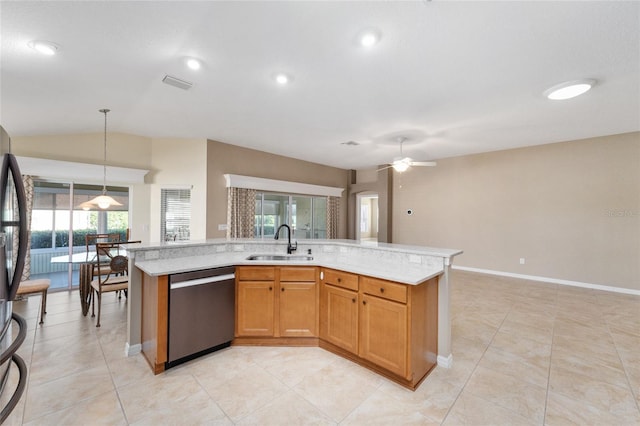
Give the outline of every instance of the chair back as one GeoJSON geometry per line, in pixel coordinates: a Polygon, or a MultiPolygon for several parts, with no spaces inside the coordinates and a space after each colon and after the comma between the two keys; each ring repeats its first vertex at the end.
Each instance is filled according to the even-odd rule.
{"type": "Polygon", "coordinates": [[[98,247],[98,243],[115,243],[120,242],[120,233],[98,233],[96,234],[86,234],[85,239],[87,258],[87,262],[96,260],[100,258],[100,255],[105,253],[100,253],[98,247]],[[95,256],[89,260],[89,253],[93,250],[95,250],[95,256]]]}
{"type": "Polygon", "coordinates": [[[97,276],[101,287],[105,283],[112,277],[128,275],[128,257],[120,254],[119,249],[121,244],[117,242],[110,242],[108,243],[96,243],[96,252],[98,256],[96,262],[97,276]]]}

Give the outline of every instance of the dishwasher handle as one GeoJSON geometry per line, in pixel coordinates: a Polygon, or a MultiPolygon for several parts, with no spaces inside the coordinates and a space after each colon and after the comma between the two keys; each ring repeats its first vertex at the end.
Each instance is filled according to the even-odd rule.
{"type": "Polygon", "coordinates": [[[189,287],[206,284],[217,283],[217,282],[233,280],[235,279],[235,272],[230,274],[220,275],[216,276],[194,279],[170,284],[170,290],[178,289],[180,288],[189,287]]]}

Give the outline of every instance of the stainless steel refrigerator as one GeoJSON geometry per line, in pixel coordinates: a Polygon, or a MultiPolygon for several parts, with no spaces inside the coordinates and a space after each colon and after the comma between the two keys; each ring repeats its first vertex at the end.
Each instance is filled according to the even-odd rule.
{"type": "Polygon", "coordinates": [[[8,402],[0,410],[0,424],[4,422],[19,400],[24,390],[26,382],[26,365],[16,352],[24,340],[26,333],[26,322],[18,315],[12,312],[12,304],[19,286],[23,271],[27,247],[28,233],[26,227],[26,203],[24,187],[21,174],[15,157],[11,153],[11,142],[9,136],[0,125],[0,153],[1,157],[0,174],[0,400],[8,402]],[[8,387],[8,380],[13,364],[18,368],[19,378],[16,384],[12,383],[8,387]],[[14,392],[11,396],[4,394],[14,392]]]}

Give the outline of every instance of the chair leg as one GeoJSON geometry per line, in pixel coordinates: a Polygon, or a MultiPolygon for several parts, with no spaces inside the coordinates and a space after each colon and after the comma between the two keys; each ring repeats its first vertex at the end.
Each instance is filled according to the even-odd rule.
{"type": "Polygon", "coordinates": [[[90,301],[92,308],[92,314],[91,316],[92,318],[95,317],[95,296],[94,291],[95,291],[92,287],[91,292],[91,301],[90,301]]]}
{"type": "Polygon", "coordinates": [[[42,292],[41,299],[41,311],[40,320],[39,324],[43,324],[44,320],[44,316],[46,307],[46,290],[42,292]]]}
{"type": "Polygon", "coordinates": [[[100,322],[101,312],[101,300],[102,294],[101,292],[97,292],[98,306],[98,312],[96,328],[101,326],[100,322]]]}

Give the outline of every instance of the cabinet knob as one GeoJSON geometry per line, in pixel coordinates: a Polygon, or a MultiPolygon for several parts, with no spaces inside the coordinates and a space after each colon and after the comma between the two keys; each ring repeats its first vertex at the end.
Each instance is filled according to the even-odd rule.
{"type": "Polygon", "coordinates": [[[339,283],[342,281],[341,278],[338,278],[337,281],[339,283]]]}
{"type": "Polygon", "coordinates": [[[354,299],[353,297],[352,302],[355,303],[356,301],[355,297],[354,299]]]}
{"type": "Polygon", "coordinates": [[[380,292],[383,293],[384,293],[384,288],[380,288],[380,292]]]}
{"type": "Polygon", "coordinates": [[[269,290],[270,291],[272,291],[272,287],[270,285],[269,290]]]}
{"type": "Polygon", "coordinates": [[[366,300],[363,300],[363,305],[366,305],[366,300]]]}
{"type": "Polygon", "coordinates": [[[281,288],[281,292],[284,292],[285,290],[285,288],[281,288]]]}

